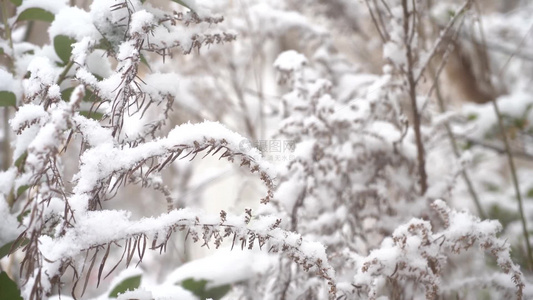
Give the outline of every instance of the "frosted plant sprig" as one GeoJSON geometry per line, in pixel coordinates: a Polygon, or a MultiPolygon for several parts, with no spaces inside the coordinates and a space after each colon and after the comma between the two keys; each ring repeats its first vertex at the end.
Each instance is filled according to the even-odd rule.
{"type": "Polygon", "coordinates": [[[184,124],[173,129],[166,138],[144,143],[134,147],[125,146],[115,147],[108,143],[98,145],[88,150],[82,155],[80,171],[75,177],[77,183],[74,189],[74,194],[82,197],[77,202],[79,212],[83,212],[85,209],[94,210],[105,197],[106,193],[114,190],[127,180],[130,175],[137,172],[144,177],[149,175],[153,172],[159,172],[178,158],[185,158],[194,159],[197,155],[205,150],[205,155],[218,155],[233,162],[236,158],[240,158],[241,166],[247,166],[251,172],[258,172],[261,179],[268,189],[266,197],[261,200],[262,204],[269,202],[273,194],[275,172],[268,162],[263,160],[260,154],[255,148],[243,149],[240,144],[245,138],[227,129],[217,122],[206,122],[198,124],[184,124]],[[111,178],[114,178],[114,184],[110,186],[111,178]]]}
{"type": "Polygon", "coordinates": [[[218,217],[186,209],[179,209],[154,218],[146,218],[136,221],[129,221],[129,213],[122,211],[93,211],[78,219],[78,226],[69,229],[65,235],[57,238],[43,236],[39,239],[41,252],[44,259],[42,267],[49,280],[54,278],[58,284],[63,273],[71,268],[74,273],[75,279],[72,293],[84,295],[87,284],[88,276],[92,271],[94,266],[98,266],[98,283],[114,271],[124,259],[127,267],[136,258],[141,262],[147,249],[165,251],[168,242],[175,231],[186,232],[186,238],[190,238],[195,242],[202,242],[207,248],[211,243],[218,249],[226,239],[231,240],[232,246],[238,245],[243,249],[252,249],[256,243],[262,249],[266,249],[270,252],[279,252],[289,257],[307,271],[314,271],[330,284],[331,299],[335,299],[336,288],[333,269],[328,264],[324,247],[320,244],[303,239],[300,235],[279,229],[281,220],[271,216],[258,218],[254,218],[249,209],[243,216],[234,216],[222,211],[218,217]],[[109,269],[105,270],[110,250],[114,246],[123,247],[123,252],[119,260],[109,269]],[[113,219],[114,226],[102,231],[101,225],[113,219]],[[75,291],[79,282],[83,283],[82,291],[75,291]],[[85,263],[81,267],[78,260],[85,259],[85,263]],[[103,256],[97,255],[104,252],[103,256]]]}
{"type": "MultiPolygon", "coordinates": [[[[302,55],[294,51],[287,51],[280,55],[273,66],[280,72],[280,83],[287,85],[292,89],[282,97],[286,116],[281,122],[277,136],[290,139],[295,143],[294,156],[280,175],[279,184],[274,196],[279,212],[286,215],[288,229],[301,233],[327,245],[329,255],[336,255],[330,261],[340,275],[345,273],[347,258],[341,250],[348,248],[358,251],[375,245],[372,236],[387,236],[402,221],[397,212],[405,202],[415,205],[419,199],[413,198],[416,182],[410,180],[400,185],[391,170],[401,169],[414,177],[415,162],[409,152],[412,143],[404,139],[407,125],[394,105],[396,99],[393,90],[395,83],[385,76],[373,78],[373,83],[381,90],[371,97],[365,95],[344,105],[334,98],[334,86],[327,80],[317,77],[311,63],[302,55]],[[364,223],[387,218],[387,222],[377,222],[372,228],[364,223]]],[[[278,280],[285,289],[281,289],[279,297],[287,297],[294,291],[303,297],[318,296],[323,289],[317,285],[315,290],[307,289],[306,284],[311,279],[280,262],[278,280]]]]}
{"type": "MultiPolygon", "coordinates": [[[[16,164],[19,170],[17,182],[17,194],[22,194],[21,190],[27,189],[31,191],[21,212],[28,212],[28,217],[24,218],[24,230],[17,239],[15,244],[22,244],[23,240],[27,242],[23,249],[25,254],[21,264],[21,276],[26,284],[32,282],[33,290],[28,295],[30,299],[42,297],[44,283],[40,281],[43,258],[39,249],[39,237],[52,231],[50,226],[52,219],[57,221],[56,231],[60,234],[64,233],[67,227],[72,226],[72,210],[69,204],[61,167],[60,147],[67,139],[66,131],[73,126],[73,116],[75,115],[82,97],[73,97],[72,102],[68,103],[61,101],[49,104],[47,111],[37,108],[32,104],[28,104],[23,107],[11,123],[13,129],[17,131],[19,135],[33,136],[31,142],[25,145],[26,149],[18,149],[19,152],[24,151],[16,164]],[[47,209],[52,201],[59,202],[64,206],[63,213],[47,209]],[[35,132],[30,131],[31,126],[42,126],[35,132]],[[33,121],[36,115],[40,116],[39,124],[33,121]]],[[[74,90],[74,95],[82,93],[83,87],[74,90]]]]}
{"type": "MultiPolygon", "coordinates": [[[[269,164],[263,160],[259,152],[253,148],[242,150],[239,143],[245,139],[216,122],[206,122],[199,124],[185,124],[177,127],[165,138],[141,144],[135,147],[124,145],[118,146],[112,136],[110,130],[100,127],[98,123],[81,116],[75,116],[71,121],[84,136],[89,147],[82,156],[80,170],[75,177],[77,181],[72,194],[64,199],[65,213],[60,221],[61,229],[52,234],[53,238],[60,239],[71,234],[79,228],[86,229],[89,225],[85,223],[88,211],[94,211],[93,216],[107,211],[98,211],[103,200],[113,196],[113,192],[123,184],[134,182],[139,177],[149,180],[151,175],[159,172],[178,158],[193,158],[205,151],[205,155],[218,154],[230,161],[240,158],[241,166],[247,166],[251,172],[258,172],[268,189],[267,194],[261,201],[265,204],[272,198],[275,174],[269,164]]],[[[30,243],[24,248],[26,255],[21,266],[26,269],[26,290],[29,298],[36,299],[47,293],[46,283],[43,276],[43,266],[50,262],[58,262],[51,256],[42,256],[42,227],[39,222],[44,222],[43,202],[33,199],[32,216],[33,224],[30,228],[39,228],[38,232],[27,229],[18,240],[30,239],[30,243]]],[[[57,283],[61,274],[66,270],[64,265],[59,266],[52,264],[57,270],[46,270],[49,282],[57,283]]],[[[323,259],[315,261],[320,272],[324,273],[324,278],[333,278],[321,268],[323,259]]],[[[309,260],[293,250],[292,255],[303,264],[309,260]]],[[[247,241],[251,245],[256,238],[260,241],[265,237],[254,234],[247,241]]],[[[281,251],[287,251],[293,248],[281,246],[281,251]]],[[[94,253],[89,272],[97,256],[94,253]]],[[[57,187],[60,182],[52,182],[51,186],[57,187]]],[[[112,241],[108,241],[108,251],[112,241]]],[[[280,249],[277,245],[272,251],[280,249]]],[[[139,235],[135,243],[140,241],[139,235]]],[[[212,237],[208,236],[206,243],[212,237]]],[[[195,239],[194,231],[191,236],[195,239]]],[[[98,249],[103,246],[94,246],[98,249]]],[[[311,267],[306,264],[304,268],[311,267]]]]}
{"type": "MultiPolygon", "coordinates": [[[[525,279],[519,267],[510,260],[510,244],[496,236],[501,229],[499,222],[490,220],[482,221],[478,218],[466,212],[458,212],[450,208],[441,200],[436,200],[430,206],[439,213],[444,222],[444,228],[438,231],[433,231],[430,222],[419,219],[413,219],[408,223],[397,228],[390,239],[385,240],[380,248],[372,251],[370,255],[360,260],[360,267],[354,278],[353,286],[360,292],[365,291],[369,299],[377,299],[386,289],[379,283],[381,278],[387,278],[398,286],[405,286],[405,281],[415,281],[420,283],[424,286],[426,299],[436,299],[441,293],[441,278],[446,267],[447,259],[466,251],[476,248],[482,252],[487,252],[495,257],[500,268],[514,283],[514,295],[520,300],[524,295],[525,279]]],[[[399,293],[405,294],[406,290],[399,293]]]]}
{"type": "Polygon", "coordinates": [[[184,26],[193,25],[184,31],[182,27],[176,28],[176,19],[169,25],[164,21],[165,15],[158,11],[151,8],[141,10],[129,1],[124,1],[112,6],[113,14],[121,14],[125,16],[117,21],[106,20],[111,24],[100,25],[104,27],[114,25],[124,29],[122,41],[114,43],[110,40],[116,39],[101,33],[104,41],[108,41],[108,53],[117,59],[118,63],[113,74],[99,81],[89,70],[86,66],[80,66],[76,73],[76,79],[92,91],[93,104],[91,111],[107,105],[107,110],[102,119],[107,120],[113,129],[113,135],[120,136],[124,122],[125,115],[131,116],[140,113],[141,118],[152,104],[166,103],[163,113],[159,119],[148,124],[145,131],[132,141],[141,141],[146,139],[149,135],[155,139],[155,133],[163,126],[174,101],[179,95],[167,92],[153,93],[153,88],[146,87],[146,83],[139,75],[139,66],[142,62],[146,63],[146,57],[149,52],[156,52],[164,57],[169,54],[172,48],[181,47],[183,54],[188,54],[194,49],[200,50],[201,47],[233,41],[236,37],[234,33],[219,31],[210,31],[203,27],[199,27],[204,20],[208,24],[216,24],[222,21],[222,18],[200,17],[191,12],[185,17],[181,15],[180,20],[184,22],[184,26]],[[152,93],[146,91],[151,89],[152,93]]]}
{"type": "MultiPolygon", "coordinates": [[[[28,243],[22,248],[25,253],[21,266],[25,298],[40,299],[47,296],[53,286],[58,285],[67,265],[43,256],[39,237],[48,236],[55,240],[67,236],[72,230],[79,229],[88,211],[97,211],[102,208],[101,201],[113,198],[122,184],[132,183],[162,191],[167,201],[170,202],[170,190],[156,181],[154,176],[177,159],[194,158],[200,153],[218,155],[231,161],[237,159],[252,172],[257,172],[267,187],[267,195],[261,201],[266,204],[272,197],[274,171],[255,149],[242,150],[239,143],[245,139],[217,123],[187,124],[174,129],[167,138],[157,139],[156,134],[166,123],[178,92],[147,85],[139,76],[139,65],[144,58],[141,52],[162,50],[149,47],[150,38],[166,37],[162,32],[156,33],[156,29],[164,26],[149,11],[142,10],[140,1],[121,1],[110,7],[103,1],[94,1],[90,11],[103,19],[95,24],[86,23],[87,13],[68,8],[70,12],[78,14],[88,29],[97,26],[89,36],[82,39],[80,35],[60,26],[67,18],[63,12],[54,28],[54,36],[63,34],[75,40],[73,58],[63,62],[68,65],[63,71],[55,66],[53,61],[44,57],[37,57],[29,64],[30,77],[25,83],[25,103],[11,126],[17,133],[26,135],[23,140],[31,140],[32,131],[38,124],[42,127],[33,137],[33,142],[17,147],[22,161],[16,163],[21,173],[16,182],[23,190],[28,189],[28,200],[22,211],[29,214],[23,218],[25,229],[15,244],[28,243]],[[65,181],[60,156],[65,152],[70,140],[81,136],[83,141],[80,153],[80,170],[75,177],[73,190],[65,181]],[[164,102],[164,111],[158,119],[150,123],[132,139],[122,136],[125,117],[138,114],[142,117],[153,102],[158,105],[164,102]],[[99,80],[89,62],[89,55],[102,46],[107,48],[107,53],[117,60],[115,71],[99,80]],[[78,114],[82,101],[92,101],[90,113],[102,107],[107,109],[101,122],[108,122],[109,128],[78,114]],[[70,99],[62,99],[61,87],[74,63],[78,67],[75,77],[79,84],[74,88],[70,99]],[[92,93],[91,99],[84,99],[86,90],[92,93]]],[[[202,46],[220,43],[236,39],[233,34],[222,32],[205,32],[204,28],[193,28],[180,38],[185,54],[202,46]]],[[[221,22],[221,18],[202,17],[188,15],[181,20],[187,25],[214,24],[221,22]]]]}
{"type": "Polygon", "coordinates": [[[503,229],[499,222],[494,220],[480,221],[480,219],[465,212],[458,212],[451,209],[440,199],[432,203],[432,208],[438,212],[445,223],[445,229],[442,233],[447,240],[443,246],[447,246],[449,251],[456,253],[460,253],[467,250],[472,246],[477,245],[481,251],[486,251],[493,255],[496,259],[498,265],[504,273],[510,275],[512,280],[515,285],[517,299],[522,299],[525,285],[525,279],[518,265],[513,262],[510,255],[511,248],[508,242],[497,237],[497,234],[503,229]],[[467,220],[465,225],[465,219],[467,220]]]}
{"type": "Polygon", "coordinates": [[[172,26],[177,24],[177,22],[183,22],[184,26],[188,26],[191,24],[199,24],[201,23],[216,24],[220,23],[224,21],[224,16],[211,16],[207,15],[203,16],[199,16],[198,14],[193,11],[185,12],[187,13],[173,11],[172,15],[168,14],[164,14],[164,17],[160,18],[158,22],[161,23],[166,22],[170,22],[172,26]]]}

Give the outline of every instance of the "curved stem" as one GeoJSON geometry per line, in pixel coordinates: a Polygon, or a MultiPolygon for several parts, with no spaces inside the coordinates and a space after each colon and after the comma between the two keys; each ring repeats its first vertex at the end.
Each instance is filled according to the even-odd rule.
{"type": "Polygon", "coordinates": [[[62,85],[60,84],[65,80],[67,75],[74,63],[73,60],[70,60],[61,74],[59,75],[58,80],[58,85],[62,85]]]}
{"type": "MultiPolygon", "coordinates": [[[[523,234],[525,239],[528,261],[528,266],[530,270],[533,270],[533,257],[527,224],[523,207],[523,201],[520,190],[517,173],[508,139],[506,134],[502,116],[495,98],[493,97],[491,101],[497,117],[499,129],[500,129],[510,169],[512,179],[516,195],[522,228],[523,234]]],[[[481,40],[484,46],[486,44],[486,39],[484,33],[482,20],[480,16],[478,24],[481,40]]],[[[490,64],[486,64],[486,68],[489,70],[487,75],[491,83],[491,73],[490,64]]],[[[478,13],[480,12],[479,2],[475,0],[475,6],[478,13]]]]}
{"type": "MultiPolygon", "coordinates": [[[[413,114],[413,118],[414,122],[413,127],[415,134],[418,157],[418,165],[420,189],[420,194],[423,195],[426,193],[428,187],[426,170],[425,165],[425,152],[422,140],[421,127],[420,112],[418,111],[416,95],[416,83],[413,72],[414,65],[411,41],[413,35],[409,29],[409,17],[416,18],[416,14],[414,10],[411,12],[408,11],[408,7],[407,0],[402,0],[403,15],[404,43],[406,48],[407,68],[406,73],[408,82],[409,96],[411,103],[413,114]]],[[[414,27],[414,23],[410,26],[414,27]]]]}
{"type": "Polygon", "coordinates": [[[527,250],[528,262],[529,269],[533,271],[533,258],[528,229],[523,206],[523,200],[521,196],[517,173],[512,154],[505,130],[502,117],[499,108],[495,99],[492,100],[493,107],[497,116],[498,124],[501,132],[503,143],[504,141],[505,151],[507,156],[512,178],[518,204],[523,233],[525,240],[527,250]]]}
{"type": "MultiPolygon", "coordinates": [[[[466,168],[461,171],[464,180],[466,184],[468,190],[473,200],[479,215],[480,219],[486,219],[487,216],[483,209],[478,196],[471,181],[466,168]]],[[[451,143],[452,149],[456,158],[460,158],[460,153],[455,136],[448,122],[443,125],[445,125],[445,129],[451,143]]],[[[442,114],[446,111],[442,94],[440,88],[438,74],[435,79],[435,88],[436,96],[439,108],[442,114]]]]}

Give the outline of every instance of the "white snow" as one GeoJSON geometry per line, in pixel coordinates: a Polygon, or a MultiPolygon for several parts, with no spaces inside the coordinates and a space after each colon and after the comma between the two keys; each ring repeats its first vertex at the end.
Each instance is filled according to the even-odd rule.
{"type": "Polygon", "coordinates": [[[39,123],[43,124],[47,122],[49,114],[45,111],[42,105],[30,104],[32,103],[21,106],[13,118],[9,122],[11,128],[15,131],[17,131],[24,127],[29,125],[32,123],[39,123]]]}
{"type": "Polygon", "coordinates": [[[287,50],[289,51],[282,52],[277,58],[274,63],[274,67],[282,71],[288,72],[298,70],[308,63],[307,58],[303,55],[293,50],[287,50]]]}
{"type": "MultiPolygon", "coordinates": [[[[18,222],[15,214],[11,214],[9,205],[3,195],[0,194],[0,247],[7,243],[12,241],[22,232],[22,228],[18,226],[18,222]]],[[[2,182],[2,189],[4,189],[6,185],[13,182],[14,168],[7,171],[0,173],[0,181],[7,180],[4,182],[2,182]]],[[[10,193],[8,192],[6,195],[10,193]]]]}
{"type": "Polygon", "coordinates": [[[249,279],[253,274],[253,270],[254,256],[256,256],[253,251],[245,250],[239,248],[232,251],[228,249],[219,249],[213,254],[200,259],[194,260],[184,264],[167,276],[166,285],[178,284],[184,280],[191,278],[197,280],[208,280],[206,288],[210,288],[235,283],[249,279]]]}
{"type": "Polygon", "coordinates": [[[56,14],[54,19],[48,31],[52,40],[55,36],[62,35],[74,38],[78,41],[82,40],[86,37],[95,40],[100,40],[101,35],[94,26],[89,13],[77,7],[66,7],[56,14]]]}
{"type": "Polygon", "coordinates": [[[28,79],[23,81],[24,89],[27,96],[33,97],[42,92],[45,87],[54,85],[57,77],[58,77],[60,70],[59,68],[53,66],[49,58],[43,57],[35,57],[30,63],[28,67],[28,71],[31,72],[31,77],[28,79]]]}
{"type": "Polygon", "coordinates": [[[134,291],[128,291],[118,295],[117,300],[129,300],[133,299],[140,300],[153,300],[153,296],[151,292],[140,288],[141,289],[137,289],[134,291]]]}
{"type": "Polygon", "coordinates": [[[390,60],[394,65],[399,66],[406,66],[407,64],[407,59],[405,54],[401,46],[394,42],[388,42],[384,44],[383,49],[383,57],[390,60]]]}
{"type": "Polygon", "coordinates": [[[130,24],[130,34],[143,34],[148,31],[148,30],[151,26],[155,16],[145,10],[134,12],[131,17],[132,18],[130,24]]]}
{"type": "Polygon", "coordinates": [[[22,94],[22,89],[20,84],[20,80],[16,80],[12,75],[3,69],[0,68],[0,91],[8,91],[14,93],[16,97],[16,99],[20,99],[22,94]]]}
{"type": "MultiPolygon", "coordinates": [[[[497,127],[497,118],[491,102],[483,104],[467,104],[463,106],[462,111],[463,115],[467,116],[473,116],[476,118],[469,122],[474,126],[475,130],[467,134],[471,137],[479,140],[484,138],[488,134],[497,127]]],[[[523,115],[529,106],[533,105],[533,100],[530,94],[525,91],[516,91],[514,93],[502,96],[497,99],[497,103],[502,114],[509,117],[517,118],[528,117],[523,115]]]]}
{"type": "Polygon", "coordinates": [[[17,7],[17,16],[24,11],[31,8],[40,8],[53,14],[56,15],[63,9],[68,6],[67,5],[68,0],[24,0],[21,5],[17,7]]]}
{"type": "Polygon", "coordinates": [[[134,40],[129,40],[131,41],[126,41],[121,43],[119,47],[119,51],[117,55],[117,58],[121,61],[122,61],[133,58],[139,55],[139,51],[138,50],[135,46],[136,41],[134,40]]]}
{"type": "Polygon", "coordinates": [[[72,57],[71,59],[76,63],[80,65],[84,65],[87,58],[88,53],[90,53],[90,49],[95,43],[95,42],[91,37],[85,36],[82,40],[73,44],[72,45],[72,57]]]}
{"type": "MultiPolygon", "coordinates": [[[[117,171],[132,168],[136,163],[153,156],[161,156],[171,152],[174,146],[185,145],[192,145],[196,141],[203,144],[204,140],[214,139],[219,142],[225,141],[227,147],[238,152],[242,152],[252,158],[262,171],[266,172],[270,178],[275,178],[274,168],[267,161],[263,160],[259,151],[255,148],[247,149],[240,149],[240,142],[245,139],[238,134],[228,129],[217,122],[205,122],[197,124],[183,124],[170,131],[167,138],[163,138],[158,140],[145,143],[133,148],[125,147],[121,149],[115,148],[109,143],[105,143],[86,151],[81,158],[82,165],[79,172],[75,177],[79,182],[74,189],[75,193],[80,194],[86,193],[93,190],[99,180],[106,178],[117,171]]],[[[76,208],[83,210],[83,208],[86,204],[80,203],[78,204],[70,203],[76,208]]]]}

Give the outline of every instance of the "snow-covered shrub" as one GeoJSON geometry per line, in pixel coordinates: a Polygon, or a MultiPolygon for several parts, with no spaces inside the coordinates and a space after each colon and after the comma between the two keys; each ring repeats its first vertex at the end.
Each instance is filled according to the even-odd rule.
{"type": "MultiPolygon", "coordinates": [[[[263,161],[256,149],[240,150],[240,143],[244,138],[216,122],[178,125],[164,137],[159,137],[158,131],[164,126],[174,99],[179,97],[170,74],[154,73],[141,79],[138,73],[145,54],[154,53],[165,56],[174,47],[185,54],[207,45],[233,41],[236,35],[208,28],[222,21],[221,17],[205,16],[191,5],[189,12],[168,13],[137,1],[94,1],[88,11],[52,1],[37,3],[27,1],[17,7],[17,13],[5,25],[13,27],[29,9],[44,15],[43,10],[55,14],[49,32],[54,44],[41,47],[13,42],[12,36],[8,36],[10,44],[5,49],[13,66],[11,73],[3,70],[2,81],[9,83],[9,96],[14,95],[17,101],[8,103],[18,109],[8,123],[17,136],[13,152],[14,164],[2,174],[2,203],[20,203],[21,233],[13,244],[22,246],[24,254],[20,267],[23,298],[42,299],[61,286],[65,272],[73,275],[72,295],[83,294],[95,262],[99,261],[98,284],[102,277],[111,248],[123,248],[122,260],[129,264],[135,256],[142,260],[146,249],[163,249],[174,231],[186,231],[194,241],[212,242],[218,247],[223,239],[229,236],[253,244],[257,238],[262,246],[267,241],[276,241],[270,247],[287,247],[293,256],[307,257],[298,251],[298,246],[285,241],[283,232],[276,231],[277,220],[263,221],[259,227],[247,226],[252,217],[249,211],[241,218],[222,215],[212,218],[187,209],[176,210],[171,196],[158,174],[176,159],[195,158],[199,153],[217,155],[247,167],[264,181],[268,191],[263,201],[268,202],[271,197],[274,174],[268,163],[263,161]],[[129,211],[104,209],[102,203],[114,198],[121,185],[135,184],[161,191],[168,202],[168,213],[134,222],[129,211]],[[68,182],[63,157],[76,141],[80,142],[78,170],[68,182]],[[127,117],[144,120],[143,129],[131,137],[123,131],[127,117]],[[149,121],[142,117],[151,105],[158,106],[158,118],[149,121]],[[115,60],[115,67],[111,67],[110,58],[115,60]]],[[[11,225],[10,232],[5,234],[8,242],[17,227],[11,225]]]]}
{"type": "MultiPolygon", "coordinates": [[[[531,200],[507,203],[515,195],[499,166],[506,166],[504,158],[485,159],[495,151],[510,154],[511,174],[528,179],[529,169],[515,170],[508,143],[483,145],[527,135],[530,117],[530,69],[506,56],[489,54],[482,33],[465,29],[474,27],[483,19],[494,20],[485,32],[492,39],[529,45],[520,11],[510,13],[514,22],[507,25],[497,16],[484,14],[474,1],[385,1],[305,0],[182,1],[96,0],[84,6],[84,1],[3,0],[0,75],[0,104],[4,110],[0,182],[0,269],[0,284],[27,299],[65,298],[172,299],[475,299],[482,297],[527,299],[533,296],[528,280],[531,262],[527,226],[531,218],[531,200]],[[491,95],[492,105],[467,105],[458,113],[448,112],[444,98],[457,97],[452,67],[457,51],[476,80],[478,95],[491,95]],[[49,22],[48,41],[39,46],[28,37],[36,20],[49,22]],[[503,74],[506,68],[522,75],[498,82],[490,73],[489,62],[503,74]],[[216,255],[201,258],[188,243],[215,248],[216,255]],[[226,179],[228,165],[244,176],[217,186],[215,181],[226,179]],[[214,198],[225,209],[213,213],[207,198],[214,198]],[[216,170],[200,165],[197,157],[217,166],[216,170]],[[271,152],[282,151],[283,160],[272,160],[271,152]],[[220,167],[210,156],[231,161],[220,167]],[[215,193],[203,193],[212,186],[215,193]]],[[[514,181],[519,192],[531,198],[531,184],[514,181]]],[[[516,57],[528,57],[517,50],[516,57]]]]}

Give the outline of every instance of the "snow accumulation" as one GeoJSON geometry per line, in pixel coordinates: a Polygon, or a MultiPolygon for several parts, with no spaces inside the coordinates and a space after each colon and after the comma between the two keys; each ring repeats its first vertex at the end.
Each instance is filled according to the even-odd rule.
{"type": "MultiPolygon", "coordinates": [[[[93,40],[100,40],[101,35],[93,24],[93,21],[89,13],[77,7],[66,7],[57,13],[49,29],[50,38],[52,39],[56,36],[63,35],[74,38],[80,41],[87,37],[93,40]]],[[[109,1],[107,5],[109,6],[109,1]]]]}
{"type": "MultiPolygon", "coordinates": [[[[113,24],[126,24],[130,12],[126,9],[119,9],[113,10],[109,7],[118,3],[111,2],[108,0],[94,0],[90,7],[90,13],[92,20],[96,26],[109,26],[113,24]]],[[[143,10],[142,5],[140,0],[128,0],[128,7],[133,11],[139,11],[143,10]]]]}
{"type": "MultiPolygon", "coordinates": [[[[205,140],[214,139],[218,141],[224,140],[227,142],[226,146],[234,151],[243,152],[254,160],[271,178],[275,178],[274,168],[266,161],[262,159],[261,154],[256,148],[245,149],[241,149],[240,145],[244,138],[240,135],[228,129],[218,122],[206,122],[197,124],[183,124],[171,130],[167,137],[155,141],[147,142],[136,147],[114,148],[112,144],[108,143],[104,143],[87,151],[82,155],[81,160],[82,165],[79,172],[75,177],[79,181],[74,190],[78,194],[86,193],[94,189],[98,181],[109,176],[116,171],[131,168],[136,163],[153,156],[160,156],[168,153],[177,145],[192,145],[195,141],[202,143],[199,137],[204,137],[205,140]]],[[[89,135],[93,136],[92,132],[88,132],[89,135]]],[[[94,128],[98,128],[94,126],[86,129],[94,128]]],[[[99,132],[103,130],[98,129],[99,132]]]]}
{"type": "Polygon", "coordinates": [[[13,78],[12,74],[11,74],[5,70],[1,69],[0,70],[0,91],[8,91],[14,93],[18,100],[20,98],[22,94],[22,90],[20,85],[20,81],[13,78]]]}
{"type": "Polygon", "coordinates": [[[113,145],[116,143],[113,138],[110,130],[102,127],[96,120],[86,118],[80,115],[77,115],[73,117],[74,122],[76,123],[83,135],[85,140],[90,146],[95,147],[102,145],[106,145],[110,144],[113,145]]]}
{"type": "Polygon", "coordinates": [[[188,262],[178,268],[169,275],[166,280],[166,285],[173,285],[178,284],[182,281],[191,278],[198,280],[208,280],[206,288],[210,288],[242,281],[252,277],[254,269],[253,264],[255,260],[254,257],[264,259],[260,254],[252,251],[237,249],[231,251],[228,249],[218,249],[215,253],[206,257],[188,262]]]}
{"type": "MultiPolygon", "coordinates": [[[[161,95],[169,94],[178,99],[181,97],[180,91],[181,92],[180,86],[181,76],[175,73],[152,73],[147,75],[143,80],[147,84],[143,86],[144,88],[144,92],[151,96],[154,99],[162,99],[161,95]]],[[[195,102],[190,104],[195,105],[195,102]]]]}
{"type": "Polygon", "coordinates": [[[43,57],[37,56],[29,63],[28,70],[31,74],[29,79],[24,81],[23,82],[25,94],[30,97],[34,97],[38,94],[42,92],[43,87],[50,86],[54,85],[57,77],[61,70],[57,67],[53,66],[52,62],[47,57],[43,57]]]}
{"type": "Polygon", "coordinates": [[[18,222],[15,215],[10,213],[10,208],[6,200],[3,195],[8,195],[10,192],[17,172],[16,168],[11,168],[3,172],[0,172],[0,238],[0,246],[12,241],[20,234],[22,228],[18,227],[18,222]]]}
{"type": "Polygon", "coordinates": [[[10,126],[14,131],[18,131],[28,126],[30,126],[19,134],[15,142],[15,148],[12,156],[17,159],[23,154],[38,134],[40,130],[39,125],[44,125],[49,119],[49,114],[45,111],[41,105],[27,104],[19,108],[19,110],[10,121],[10,126]]]}
{"type": "Polygon", "coordinates": [[[303,55],[293,50],[289,50],[280,54],[274,63],[274,67],[280,70],[280,71],[284,71],[288,72],[298,70],[308,63],[307,58],[303,55]]]}
{"type": "Polygon", "coordinates": [[[85,62],[89,52],[90,54],[90,49],[95,43],[95,41],[91,38],[87,36],[85,36],[82,40],[76,43],[72,44],[72,60],[76,63],[80,65],[85,65],[85,62]]]}
{"type": "Polygon", "coordinates": [[[154,15],[150,13],[145,10],[141,10],[132,14],[130,24],[129,23],[130,29],[130,34],[142,34],[146,31],[145,28],[150,28],[154,19],[154,15]]]}
{"type": "Polygon", "coordinates": [[[151,292],[143,289],[137,289],[134,291],[128,291],[118,296],[117,300],[128,300],[132,299],[141,300],[153,300],[153,296],[151,292]]]}
{"type": "Polygon", "coordinates": [[[128,59],[129,58],[135,57],[139,55],[139,50],[135,47],[136,41],[134,40],[129,40],[131,41],[122,42],[119,47],[119,51],[118,52],[117,57],[120,61],[124,61],[128,59]]]}
{"type": "Polygon", "coordinates": [[[30,103],[20,107],[15,115],[9,122],[12,129],[16,132],[20,130],[31,123],[41,123],[43,124],[47,122],[49,115],[44,109],[42,105],[39,105],[30,103]]]}
{"type": "Polygon", "coordinates": [[[17,8],[16,16],[17,16],[24,11],[31,8],[39,8],[49,12],[55,15],[59,13],[63,9],[68,6],[67,5],[68,0],[24,0],[17,8]]]}
{"type": "MultiPolygon", "coordinates": [[[[470,122],[475,129],[467,134],[469,136],[476,139],[483,139],[491,130],[497,126],[497,117],[490,102],[483,104],[468,104],[464,105],[462,110],[464,115],[473,118],[470,122]]],[[[523,91],[517,91],[517,92],[499,97],[497,101],[500,110],[503,115],[515,118],[529,117],[533,114],[532,110],[528,109],[533,103],[533,99],[530,93],[523,91]]]]}
{"type": "Polygon", "coordinates": [[[262,28],[262,31],[274,33],[287,32],[293,29],[301,29],[306,32],[311,32],[316,35],[324,35],[328,32],[322,27],[312,23],[305,17],[301,14],[295,11],[289,11],[275,8],[264,2],[260,2],[248,8],[248,12],[250,15],[250,19],[254,24],[254,28],[262,28]],[[268,23],[268,27],[264,25],[268,23]]]}

